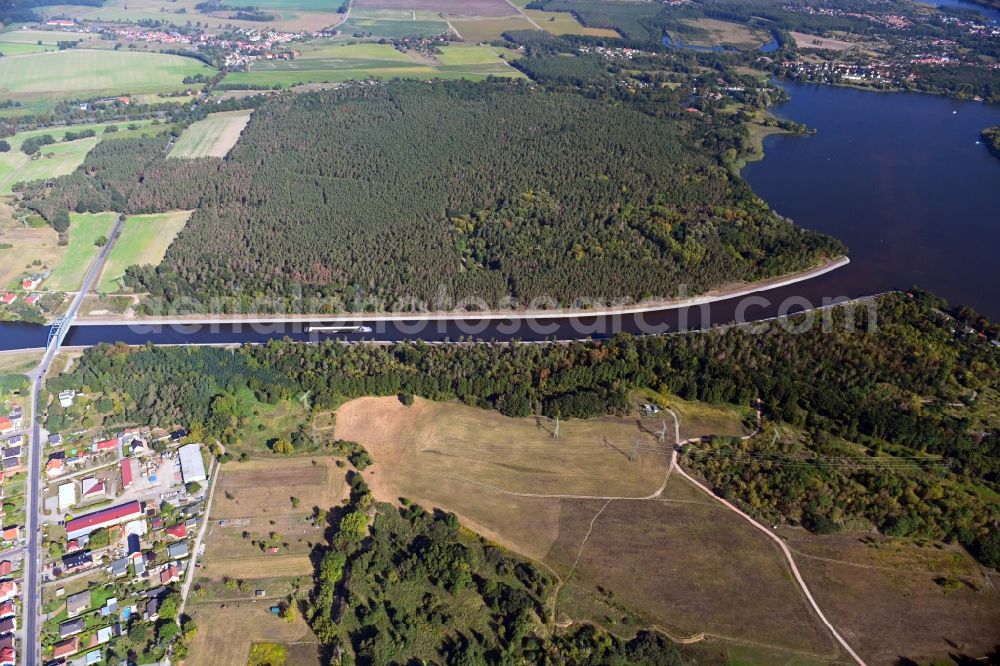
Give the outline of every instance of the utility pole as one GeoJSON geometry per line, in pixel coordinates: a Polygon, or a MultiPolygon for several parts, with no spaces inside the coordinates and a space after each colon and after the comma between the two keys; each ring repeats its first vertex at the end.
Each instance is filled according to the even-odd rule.
{"type": "Polygon", "coordinates": [[[553,438],[558,439],[559,439],[559,428],[560,422],[558,414],[555,418],[555,429],[553,434],[553,438]]]}

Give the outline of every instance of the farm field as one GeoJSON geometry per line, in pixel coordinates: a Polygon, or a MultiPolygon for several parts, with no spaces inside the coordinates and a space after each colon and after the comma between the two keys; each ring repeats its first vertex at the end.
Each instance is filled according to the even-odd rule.
{"type": "MultiPolygon", "coordinates": [[[[0,195],[11,194],[13,184],[46,178],[51,178],[70,173],[82,163],[87,153],[100,141],[109,136],[102,133],[108,125],[120,126],[120,123],[100,123],[48,128],[17,133],[5,139],[11,146],[11,150],[5,153],[0,153],[0,195]],[[42,147],[35,159],[19,150],[25,139],[46,134],[50,135],[59,142],[42,147]],[[98,134],[94,137],[74,140],[66,143],[61,142],[68,131],[78,132],[92,128],[98,134]]],[[[148,126],[151,121],[136,121],[137,125],[148,126]]],[[[110,136],[119,137],[127,134],[120,132],[110,136]]]]}
{"type": "Polygon", "coordinates": [[[491,19],[471,19],[451,20],[450,23],[461,36],[464,41],[472,43],[501,39],[504,32],[518,30],[536,30],[535,26],[523,16],[517,15],[503,18],[491,19]]]}
{"type": "Polygon", "coordinates": [[[807,49],[821,49],[837,51],[845,51],[854,48],[855,44],[846,41],[829,38],[798,32],[790,32],[793,38],[797,47],[807,49]]]}
{"type": "Polygon", "coordinates": [[[170,152],[169,157],[176,158],[224,157],[237,142],[242,131],[249,121],[252,109],[209,114],[206,118],[192,124],[184,130],[170,152]]]}
{"type": "Polygon", "coordinates": [[[0,33],[0,52],[5,56],[20,55],[58,51],[58,41],[75,41],[80,40],[87,41],[98,40],[97,34],[69,33],[40,30],[8,30],[0,33]]]}
{"type": "Polygon", "coordinates": [[[347,489],[344,470],[338,468],[330,457],[257,458],[224,466],[218,478],[205,540],[206,548],[196,583],[220,591],[223,577],[245,581],[246,588],[214,594],[210,597],[196,596],[189,608],[200,629],[191,646],[189,664],[228,664],[244,666],[252,641],[268,640],[288,644],[290,654],[296,654],[296,664],[318,663],[317,641],[299,615],[291,625],[266,610],[296,586],[288,581],[302,580],[308,589],[313,569],[309,554],[314,543],[323,539],[325,524],[315,527],[311,518],[315,506],[326,510],[341,503],[347,489]],[[262,541],[279,544],[279,552],[273,555],[251,541],[262,541]],[[253,592],[258,589],[265,590],[265,598],[258,599],[253,592]],[[300,502],[296,508],[291,501],[293,494],[300,502]],[[237,623],[242,631],[232,632],[233,623],[237,623]]]}
{"type": "Polygon", "coordinates": [[[490,75],[499,76],[522,77],[521,73],[512,68],[491,49],[475,46],[444,46],[438,62],[424,57],[418,60],[388,45],[366,43],[343,45],[326,44],[318,48],[304,50],[303,56],[291,61],[260,61],[248,72],[235,72],[225,77],[225,83],[290,86],[301,83],[338,82],[356,79],[383,78],[461,78],[480,79],[490,75]]]}
{"type": "Polygon", "coordinates": [[[356,0],[352,11],[363,15],[367,10],[409,10],[468,16],[506,16],[514,13],[514,9],[504,0],[467,0],[458,4],[452,0],[356,0]]]}
{"type": "Polygon", "coordinates": [[[920,545],[910,540],[851,534],[820,536],[789,528],[782,532],[807,582],[831,620],[863,658],[873,664],[899,663],[901,658],[924,664],[947,653],[984,654],[996,647],[1000,622],[1000,595],[983,570],[960,548],[940,545],[920,545]]]}
{"type": "Polygon", "coordinates": [[[49,278],[43,285],[52,291],[78,291],[87,268],[99,251],[94,242],[101,236],[108,236],[118,216],[114,211],[94,214],[70,212],[71,223],[67,232],[69,239],[64,258],[59,265],[54,268],[49,278]]]}
{"type": "Polygon", "coordinates": [[[67,51],[0,58],[0,81],[3,87],[0,91],[15,99],[56,99],[74,96],[92,96],[108,94],[145,93],[184,89],[182,79],[186,76],[215,71],[211,68],[191,58],[164,54],[98,50],[74,49],[67,51]]]}
{"type": "Polygon", "coordinates": [[[447,32],[449,24],[439,19],[405,19],[372,18],[353,15],[337,27],[343,34],[376,37],[384,37],[388,39],[395,39],[407,37],[432,37],[447,32]]]}
{"type": "Polygon", "coordinates": [[[695,35],[691,34],[677,35],[682,43],[698,46],[728,46],[743,50],[749,50],[757,48],[771,40],[771,36],[768,32],[748,27],[734,22],[705,18],[682,21],[687,25],[704,33],[695,35]]]}
{"type": "Polygon", "coordinates": [[[174,211],[167,213],[129,216],[123,226],[119,237],[110,251],[97,287],[97,292],[106,293],[117,291],[122,287],[120,281],[129,265],[159,265],[171,241],[184,226],[192,211],[174,211]]]}
{"type": "Polygon", "coordinates": [[[523,9],[524,13],[532,19],[544,30],[556,35],[563,35],[567,34],[599,37],[620,38],[619,34],[614,29],[586,27],[582,25],[571,12],[553,12],[541,10],[523,9]]]}
{"type": "MultiPolygon", "coordinates": [[[[304,5],[311,4],[320,5],[319,0],[288,0],[287,8],[275,6],[266,8],[277,18],[265,23],[230,18],[232,12],[201,13],[195,6],[200,0],[174,0],[166,6],[157,0],[108,0],[99,6],[69,5],[51,5],[40,7],[39,12],[47,17],[70,17],[85,21],[106,22],[135,22],[146,21],[169,22],[182,27],[189,21],[201,21],[205,28],[214,31],[224,30],[227,25],[248,28],[271,28],[284,31],[318,31],[342,22],[343,16],[335,11],[341,3],[326,2],[318,11],[308,11],[304,5]],[[301,9],[292,5],[302,5],[301,9]]],[[[252,5],[263,6],[258,3],[247,3],[252,5]]]]}
{"type": "Polygon", "coordinates": [[[5,230],[0,236],[0,243],[11,247],[0,249],[0,289],[8,288],[26,271],[37,270],[37,265],[31,265],[37,259],[43,266],[54,267],[66,253],[66,248],[58,245],[59,238],[57,233],[48,225],[41,227],[12,227],[5,230]]]}
{"type": "Polygon", "coordinates": [[[256,641],[272,641],[288,645],[289,665],[307,666],[320,664],[318,643],[300,615],[291,624],[267,611],[268,607],[275,602],[266,600],[256,601],[252,599],[238,603],[200,603],[189,606],[198,631],[189,645],[189,654],[185,662],[190,666],[246,666],[251,644],[256,641]]]}

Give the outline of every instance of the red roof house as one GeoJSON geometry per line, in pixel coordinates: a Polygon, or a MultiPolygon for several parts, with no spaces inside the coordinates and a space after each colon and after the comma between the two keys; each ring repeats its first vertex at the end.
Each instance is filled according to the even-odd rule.
{"type": "Polygon", "coordinates": [[[7,576],[12,572],[13,568],[13,563],[9,560],[0,561],[0,576],[7,576]]]}
{"type": "Polygon", "coordinates": [[[0,603],[0,618],[4,618],[16,615],[16,610],[15,605],[13,600],[8,600],[0,603]]]}
{"type": "Polygon", "coordinates": [[[121,461],[120,472],[122,484],[122,488],[125,489],[129,488],[133,482],[133,462],[131,458],[127,458],[121,461]]]}
{"type": "Polygon", "coordinates": [[[57,658],[71,655],[79,651],[79,636],[75,636],[70,639],[65,640],[55,644],[53,647],[53,658],[57,658]]]}
{"type": "Polygon", "coordinates": [[[0,298],[0,303],[5,305],[9,305],[16,301],[17,295],[13,293],[4,293],[0,298]]]}
{"type": "Polygon", "coordinates": [[[178,568],[174,565],[170,565],[160,573],[160,582],[165,585],[179,580],[179,573],[178,568]]]}
{"type": "Polygon", "coordinates": [[[0,649],[0,664],[5,665],[12,665],[16,663],[16,654],[13,647],[4,647],[0,649]]]}
{"type": "Polygon", "coordinates": [[[118,446],[119,442],[118,438],[114,438],[102,441],[96,443],[94,449],[96,451],[101,451],[114,449],[118,446]]]}
{"type": "Polygon", "coordinates": [[[165,529],[166,533],[175,539],[184,539],[187,535],[187,527],[185,523],[180,523],[167,528],[165,529]]]}
{"type": "Polygon", "coordinates": [[[19,538],[20,534],[20,530],[19,526],[11,526],[3,529],[2,536],[3,540],[8,541],[13,541],[19,538]]]}

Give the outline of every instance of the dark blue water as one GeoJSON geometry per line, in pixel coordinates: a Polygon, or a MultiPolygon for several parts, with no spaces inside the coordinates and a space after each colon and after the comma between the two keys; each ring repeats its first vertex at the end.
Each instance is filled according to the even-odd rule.
{"type": "Polygon", "coordinates": [[[873,292],[919,285],[957,304],[967,304],[996,319],[1000,318],[1000,262],[996,261],[1000,238],[1000,161],[978,142],[981,129],[1000,124],[1000,107],[916,93],[881,93],[806,84],[785,84],[792,100],[773,111],[817,129],[816,136],[769,136],[765,141],[766,158],[747,167],[742,173],[751,185],[778,213],[792,218],[797,224],[836,236],[848,245],[853,264],[831,275],[839,292],[873,292]]]}
{"type": "Polygon", "coordinates": [[[965,0],[922,0],[930,4],[958,8],[968,10],[975,11],[997,23],[1000,23],[1000,9],[996,9],[965,0]]]}

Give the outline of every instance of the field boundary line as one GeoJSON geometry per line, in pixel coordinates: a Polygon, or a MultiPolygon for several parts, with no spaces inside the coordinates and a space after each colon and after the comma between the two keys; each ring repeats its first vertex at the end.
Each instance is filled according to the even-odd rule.
{"type": "MultiPolygon", "coordinates": [[[[676,469],[682,476],[701,490],[740,516],[756,528],[768,536],[780,549],[788,563],[794,578],[816,614],[832,635],[859,666],[867,666],[863,659],[858,655],[827,618],[819,606],[808,587],[797,566],[790,550],[780,538],[757,521],[730,502],[712,492],[709,488],[688,474],[678,463],[676,469]]],[[[675,427],[679,433],[679,421],[675,412],[671,408],[666,409],[674,418],[675,427]]]]}

